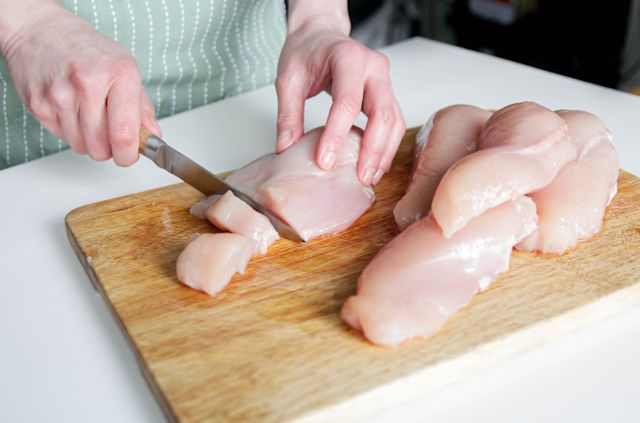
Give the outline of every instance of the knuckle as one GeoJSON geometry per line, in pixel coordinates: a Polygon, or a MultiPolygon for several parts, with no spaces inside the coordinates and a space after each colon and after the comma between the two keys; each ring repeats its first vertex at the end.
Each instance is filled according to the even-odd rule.
{"type": "Polygon", "coordinates": [[[374,169],[381,167],[381,163],[382,155],[380,152],[376,151],[370,151],[367,153],[366,160],[365,164],[366,163],[374,169]]]}
{"type": "Polygon", "coordinates": [[[74,152],[80,155],[84,155],[88,154],[88,152],[83,140],[66,139],[65,141],[74,152]]]}
{"type": "Polygon", "coordinates": [[[357,94],[353,93],[348,93],[339,97],[336,101],[338,107],[341,111],[350,115],[357,115],[360,111],[362,107],[362,99],[357,94]]]}
{"type": "Polygon", "coordinates": [[[277,117],[276,122],[277,126],[280,127],[286,126],[295,120],[294,116],[291,113],[287,112],[280,112],[277,117]]]}
{"type": "Polygon", "coordinates": [[[283,75],[279,75],[276,80],[274,86],[275,84],[276,93],[280,94],[284,92],[286,90],[287,84],[286,80],[284,79],[283,75]]]}
{"type": "Polygon", "coordinates": [[[141,79],[136,62],[132,58],[125,56],[121,57],[105,59],[105,61],[97,66],[89,66],[83,63],[77,64],[70,72],[69,79],[74,86],[83,93],[94,91],[99,87],[109,83],[111,81],[122,79],[126,79],[139,83],[141,79]]]}
{"type": "Polygon", "coordinates": [[[376,67],[380,68],[383,72],[387,73],[389,71],[390,67],[390,62],[387,56],[382,53],[379,52],[375,52],[375,63],[376,67]]]}
{"type": "Polygon", "coordinates": [[[115,164],[121,167],[128,167],[134,164],[137,160],[137,156],[135,155],[130,155],[126,157],[122,157],[114,156],[114,160],[115,164]]]}
{"type": "Polygon", "coordinates": [[[328,134],[324,145],[328,148],[337,151],[341,150],[341,148],[345,140],[345,135],[338,133],[333,132],[329,134],[328,134]]]}
{"type": "Polygon", "coordinates": [[[137,64],[132,58],[124,56],[126,57],[121,57],[114,60],[111,66],[111,73],[116,79],[123,78],[129,79],[137,82],[137,81],[141,80],[137,64]]]}
{"type": "Polygon", "coordinates": [[[107,139],[102,135],[102,131],[95,129],[94,131],[90,132],[85,135],[86,147],[89,156],[94,160],[99,161],[103,161],[109,159],[111,156],[111,148],[107,139]]]}
{"type": "Polygon", "coordinates": [[[93,160],[98,161],[103,161],[108,160],[111,156],[111,155],[110,151],[101,148],[97,150],[93,149],[89,151],[89,155],[93,160]]]}
{"type": "Polygon", "coordinates": [[[66,83],[62,82],[58,82],[51,85],[48,90],[47,96],[52,105],[57,109],[63,111],[71,111],[73,102],[73,91],[68,87],[66,83]]]}
{"type": "Polygon", "coordinates": [[[383,124],[392,126],[396,124],[397,119],[396,112],[394,107],[390,105],[386,105],[376,110],[374,114],[381,120],[383,124]]]}
{"type": "Polygon", "coordinates": [[[71,71],[69,78],[72,84],[76,87],[82,92],[88,92],[94,89],[96,85],[100,83],[100,77],[97,71],[80,68],[76,68],[71,71]]]}
{"type": "Polygon", "coordinates": [[[111,129],[110,134],[110,140],[111,144],[115,147],[128,147],[134,144],[136,140],[135,131],[131,130],[131,126],[124,122],[115,123],[111,129]]]}
{"type": "Polygon", "coordinates": [[[339,44],[336,49],[341,56],[348,57],[350,61],[359,62],[364,61],[366,54],[366,48],[361,44],[357,42],[352,40],[347,40],[349,41],[344,41],[339,44]]]}
{"type": "Polygon", "coordinates": [[[385,151],[386,144],[383,142],[373,142],[375,143],[370,143],[368,150],[367,148],[367,153],[372,160],[376,162],[380,162],[382,156],[384,151],[385,151]]]}
{"type": "Polygon", "coordinates": [[[291,68],[287,68],[280,72],[275,82],[275,87],[277,92],[280,93],[287,91],[290,87],[294,86],[299,83],[300,77],[300,73],[296,70],[291,68]]]}

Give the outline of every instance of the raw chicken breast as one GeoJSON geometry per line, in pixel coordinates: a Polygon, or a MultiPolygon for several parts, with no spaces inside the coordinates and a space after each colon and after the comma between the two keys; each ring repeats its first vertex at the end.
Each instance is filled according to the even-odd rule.
{"type": "Polygon", "coordinates": [[[296,143],[281,154],[269,154],[261,157],[230,175],[227,182],[242,190],[288,223],[307,241],[323,235],[334,234],[344,230],[369,209],[375,198],[372,188],[362,184],[356,173],[356,165],[363,131],[354,126],[349,133],[344,147],[333,168],[328,171],[321,170],[315,163],[315,154],[317,143],[324,128],[317,128],[303,135],[296,143]]]}
{"type": "Polygon", "coordinates": [[[239,199],[230,191],[229,191],[222,196],[218,196],[205,211],[206,218],[219,229],[246,236],[253,241],[256,253],[265,254],[269,246],[280,237],[266,216],[261,214],[239,199]]]}
{"type": "Polygon", "coordinates": [[[532,232],[536,226],[535,204],[529,197],[521,197],[489,210],[473,219],[462,229],[449,238],[444,237],[441,230],[431,215],[417,221],[397,236],[378,253],[365,269],[359,278],[357,295],[350,297],[342,308],[342,319],[353,328],[363,331],[365,337],[372,343],[389,346],[417,337],[431,336],[458,310],[468,304],[476,293],[485,289],[498,274],[507,270],[513,245],[532,232]]]}
{"type": "Polygon", "coordinates": [[[564,166],[550,185],[542,190],[530,195],[537,205],[539,220],[538,229],[516,246],[517,250],[560,254],[571,248],[575,247],[578,241],[589,238],[600,229],[605,210],[616,192],[618,172],[618,155],[610,141],[610,134],[602,121],[592,114],[582,111],[563,111],[558,113],[567,123],[570,135],[578,150],[578,158],[564,166]]]}
{"type": "Polygon", "coordinates": [[[189,210],[190,214],[199,219],[203,220],[207,220],[206,211],[216,200],[222,196],[216,194],[205,198],[192,206],[191,206],[189,210]]]}
{"type": "Polygon", "coordinates": [[[539,143],[541,139],[548,135],[553,134],[565,125],[565,121],[552,111],[534,102],[523,102],[509,105],[495,112],[484,127],[480,138],[479,149],[482,149],[504,145],[520,145],[527,146],[539,143]]]}
{"type": "Polygon", "coordinates": [[[548,185],[564,165],[576,157],[576,148],[570,140],[564,120],[553,112],[534,103],[519,103],[505,108],[493,114],[486,123],[481,138],[482,149],[459,160],[447,171],[437,188],[432,202],[432,212],[435,219],[442,229],[445,236],[449,237],[462,228],[473,218],[502,203],[540,189],[548,185]]]}
{"type": "Polygon", "coordinates": [[[243,273],[254,249],[253,243],[246,237],[242,235],[226,233],[200,234],[190,241],[178,258],[176,267],[178,279],[189,287],[203,291],[213,296],[225,287],[236,272],[243,273]]]}
{"type": "Polygon", "coordinates": [[[426,215],[431,208],[431,203],[436,189],[442,177],[449,168],[461,158],[476,151],[479,138],[483,126],[491,114],[489,111],[470,105],[453,105],[436,112],[422,128],[416,137],[414,162],[409,184],[405,194],[396,205],[393,211],[394,216],[399,229],[403,230],[415,221],[426,215]]]}

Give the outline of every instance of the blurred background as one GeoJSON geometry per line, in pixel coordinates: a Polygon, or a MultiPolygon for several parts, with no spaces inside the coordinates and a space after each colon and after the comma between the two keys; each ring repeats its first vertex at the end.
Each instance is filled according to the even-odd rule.
{"type": "Polygon", "coordinates": [[[608,87],[639,93],[640,85],[640,0],[619,0],[607,2],[589,2],[573,0],[349,0],[349,9],[353,25],[352,37],[374,49],[415,36],[421,36],[504,58],[608,87]]]}

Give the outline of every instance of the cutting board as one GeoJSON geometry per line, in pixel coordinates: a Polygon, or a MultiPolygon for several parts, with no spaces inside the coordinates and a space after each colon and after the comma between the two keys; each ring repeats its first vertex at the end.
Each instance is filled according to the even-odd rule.
{"type": "Polygon", "coordinates": [[[602,232],[564,256],[556,257],[514,252],[509,272],[497,279],[487,291],[476,296],[469,307],[456,314],[437,335],[389,349],[373,346],[341,322],[338,311],[346,298],[355,292],[357,277],[376,252],[397,233],[390,210],[403,193],[411,165],[411,151],[416,129],[408,131],[390,172],[376,188],[377,202],[353,227],[339,235],[299,245],[283,239],[275,243],[267,254],[253,259],[244,275],[237,275],[215,299],[178,283],[175,272],[175,259],[193,233],[215,232],[214,226],[191,217],[187,209],[203,196],[183,183],[85,206],[70,212],[66,218],[69,239],[88,275],[106,301],[135,352],[144,375],[169,420],[189,422],[212,421],[337,421],[356,420],[460,378],[471,372],[548,341],[611,314],[640,305],[640,180],[621,170],[618,193],[607,212],[602,232]]]}

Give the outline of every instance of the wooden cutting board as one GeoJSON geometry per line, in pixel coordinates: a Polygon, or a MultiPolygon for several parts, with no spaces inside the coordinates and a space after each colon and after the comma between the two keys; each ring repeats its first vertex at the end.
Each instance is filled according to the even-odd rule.
{"type": "Polygon", "coordinates": [[[97,290],[101,292],[138,357],[142,371],[168,418],[173,421],[342,421],[360,418],[449,382],[519,352],[561,336],[571,330],[620,311],[640,305],[640,179],[621,171],[618,193],[607,212],[602,232],[560,258],[514,252],[510,269],[431,339],[417,340],[389,350],[371,345],[341,322],[338,311],[346,298],[355,292],[357,277],[379,248],[397,233],[390,210],[405,190],[415,129],[408,131],[392,170],[376,188],[378,201],[353,227],[336,237],[313,241],[305,245],[279,240],[266,255],[252,259],[245,275],[237,275],[223,292],[213,298],[178,284],[175,273],[175,259],[193,232],[215,232],[213,226],[189,216],[188,208],[203,196],[184,183],[85,206],[68,213],[66,221],[70,241],[97,290]]]}

